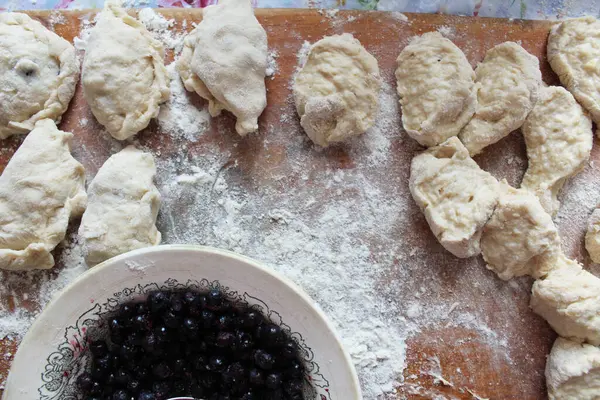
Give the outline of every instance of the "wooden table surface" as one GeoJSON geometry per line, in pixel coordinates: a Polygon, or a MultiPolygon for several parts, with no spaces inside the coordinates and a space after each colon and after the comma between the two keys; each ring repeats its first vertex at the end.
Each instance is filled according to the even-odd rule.
{"type": "MultiPolygon", "coordinates": [[[[422,291],[422,300],[465,305],[479,314],[493,332],[501,333],[505,341],[502,346],[494,346],[469,324],[425,327],[407,340],[407,367],[404,372],[404,385],[398,389],[397,398],[424,399],[442,395],[448,398],[541,399],[546,398],[543,368],[555,335],[546,323],[528,309],[530,279],[521,279],[512,284],[501,282],[485,269],[481,259],[458,260],[442,249],[431,234],[423,217],[412,203],[410,232],[399,228],[397,239],[424,250],[418,252],[419,262],[408,269],[414,279],[403,279],[397,295],[400,303],[429,281],[437,281],[434,289],[422,291]],[[443,371],[444,384],[433,375],[430,363],[439,363],[443,371]],[[485,286],[471,284],[484,280],[485,286]]],[[[474,66],[482,59],[487,49],[506,40],[518,41],[528,51],[539,57],[545,83],[558,84],[545,58],[546,39],[551,22],[408,14],[408,23],[400,15],[380,12],[341,11],[332,18],[315,10],[287,10],[257,10],[257,16],[269,34],[269,47],[279,53],[277,79],[267,79],[269,106],[260,120],[261,128],[288,123],[280,121],[281,109],[291,107],[289,81],[297,65],[297,53],[305,39],[312,42],[326,35],[350,31],[378,59],[384,80],[394,88],[395,58],[411,37],[429,31],[440,30],[450,35],[474,66]]],[[[242,140],[234,134],[219,134],[215,124],[198,142],[189,144],[185,151],[201,154],[203,145],[211,141],[232,149],[232,156],[244,173],[268,185],[269,175],[263,173],[273,167],[285,173],[287,167],[283,138],[275,131],[269,146],[263,146],[264,135],[251,135],[242,140]]],[[[75,133],[74,153],[92,176],[111,153],[111,146],[97,134],[99,127],[95,122],[82,127],[78,120],[89,113],[79,87],[60,128],[75,133]]],[[[519,134],[513,135],[488,149],[475,160],[498,177],[506,167],[506,156],[509,152],[521,160],[525,159],[524,142],[519,134]]],[[[399,116],[394,123],[398,131],[398,140],[393,141],[390,151],[403,156],[384,172],[385,185],[407,185],[409,154],[419,151],[419,147],[402,133],[399,116]]],[[[325,157],[315,157],[307,168],[316,171],[328,168],[353,169],[354,161],[344,146],[327,150],[325,157]]],[[[93,15],[93,11],[60,11],[66,20],[54,25],[55,32],[70,41],[80,33],[80,17],[93,15]]],[[[152,135],[159,126],[153,122],[139,137],[140,142],[165,154],[177,152],[176,145],[169,136],[152,135]]],[[[191,22],[201,21],[201,9],[164,9],[159,13],[178,22],[174,29],[182,29],[181,22],[187,20],[186,30],[191,30],[191,22]]],[[[564,242],[567,252],[583,261],[587,261],[581,245],[583,226],[578,226],[564,242]]],[[[0,144],[7,150],[0,152],[0,173],[23,138],[13,138],[0,144]]],[[[19,293],[1,293],[4,307],[14,307],[17,303],[35,309],[37,304],[19,301],[19,293]]],[[[399,267],[380,279],[383,285],[395,285],[401,272],[399,267]]],[[[14,354],[18,343],[5,338],[0,345],[1,352],[14,354]]],[[[27,12],[49,26],[50,12],[27,12]]],[[[522,169],[505,174],[512,184],[519,185],[522,169]]],[[[0,357],[0,372],[5,376],[10,364],[10,357],[0,357]]],[[[590,178],[598,175],[591,167],[582,174],[590,178]]],[[[233,118],[224,115],[226,122],[233,133],[233,118]]],[[[60,255],[58,264],[52,274],[61,268],[60,255]]],[[[599,158],[596,145],[592,157],[599,158]]],[[[0,279],[5,279],[8,273],[2,273],[0,279]]]]}

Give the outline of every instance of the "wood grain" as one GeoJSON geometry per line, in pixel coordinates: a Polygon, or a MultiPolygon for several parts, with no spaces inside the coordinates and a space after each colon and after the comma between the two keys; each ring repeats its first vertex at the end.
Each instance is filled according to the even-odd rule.
{"type": "MultiPolygon", "coordinates": [[[[411,212],[414,236],[404,238],[408,245],[421,246],[427,253],[422,266],[407,267],[399,260],[381,280],[381,286],[393,284],[401,272],[415,277],[398,290],[398,297],[403,300],[423,286],[434,275],[440,285],[434,290],[424,290],[423,298],[435,298],[450,305],[457,302],[484,311],[489,329],[504,333],[507,341],[502,351],[469,327],[431,327],[415,334],[407,342],[407,367],[404,374],[405,384],[398,389],[397,398],[425,399],[443,395],[449,398],[470,399],[477,395],[484,399],[545,399],[544,364],[555,335],[545,323],[528,309],[528,293],[531,281],[524,279],[509,287],[489,273],[487,286],[483,289],[469,284],[473,268],[457,273],[463,263],[442,250],[432,236],[421,214],[414,208],[411,212]],[[438,360],[447,384],[442,383],[428,372],[438,360]],[[505,313],[506,304],[514,309],[505,313]]],[[[341,11],[332,19],[315,10],[261,9],[256,14],[269,35],[269,47],[278,51],[278,79],[267,80],[269,106],[260,119],[261,132],[274,132],[279,128],[281,109],[290,107],[289,79],[297,66],[297,53],[305,39],[312,42],[323,36],[345,32],[352,33],[377,58],[386,83],[395,88],[393,74],[397,55],[412,36],[440,29],[450,32],[453,40],[464,51],[473,66],[481,60],[486,50],[503,41],[519,41],[526,50],[539,57],[545,83],[556,84],[557,80],[545,59],[546,38],[551,22],[408,14],[408,23],[391,13],[341,11]]],[[[158,127],[154,123],[139,136],[140,142],[165,155],[182,151],[192,154],[202,154],[204,144],[212,142],[230,150],[238,164],[241,184],[251,175],[253,184],[273,185],[271,170],[285,175],[289,170],[283,138],[274,133],[270,146],[264,146],[265,135],[261,133],[242,140],[233,134],[233,117],[225,115],[221,124],[215,124],[199,141],[180,148],[166,135],[154,135],[158,127]]],[[[97,123],[79,124],[81,118],[92,118],[79,87],[60,128],[75,133],[74,153],[92,176],[111,153],[110,142],[100,135],[101,128],[97,123]]],[[[523,158],[525,145],[519,135],[513,135],[485,152],[477,161],[483,166],[492,169],[503,163],[502,155],[509,151],[523,158]]],[[[318,172],[330,168],[353,169],[354,161],[345,147],[328,150],[326,156],[313,158],[309,170],[318,172]]],[[[53,27],[56,32],[70,41],[79,34],[82,16],[92,17],[96,11],[60,11],[66,21],[53,27]]],[[[187,20],[186,30],[201,19],[201,9],[163,9],[159,13],[178,22],[173,29],[182,30],[182,21],[187,20]]],[[[383,174],[382,185],[406,184],[408,165],[405,156],[383,174]]],[[[0,173],[23,138],[18,137],[2,142],[0,173]]],[[[419,151],[418,146],[406,139],[394,141],[390,151],[401,153],[419,151]]],[[[14,353],[17,343],[6,338],[0,345],[3,354],[14,353]]],[[[50,27],[50,12],[42,11],[28,13],[50,27]]],[[[0,357],[0,374],[6,376],[10,357],[0,357]]],[[[13,294],[2,293],[2,302],[5,307],[14,303],[13,294]]],[[[570,252],[581,259],[581,246],[574,246],[570,252]]],[[[515,185],[521,177],[509,177],[515,185]]],[[[485,272],[482,261],[478,261],[478,268],[485,272]]],[[[303,135],[297,128],[294,134],[303,135]]],[[[60,258],[56,270],[61,269],[60,258]]]]}

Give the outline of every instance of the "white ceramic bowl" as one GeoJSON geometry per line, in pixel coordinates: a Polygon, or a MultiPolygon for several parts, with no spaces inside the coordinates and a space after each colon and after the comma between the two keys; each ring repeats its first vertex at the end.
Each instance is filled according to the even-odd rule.
{"type": "Polygon", "coordinates": [[[75,400],[74,382],[85,364],[87,353],[81,351],[86,328],[102,315],[115,309],[118,304],[159,288],[175,288],[185,286],[195,286],[199,288],[219,287],[230,296],[260,308],[274,322],[290,333],[299,343],[307,365],[312,388],[306,395],[307,400],[362,400],[361,392],[354,367],[332,327],[324,315],[304,292],[288,280],[253,260],[230,252],[201,246],[168,245],[138,250],[114,258],[93,268],[74,281],[51,301],[27,333],[17,352],[8,377],[3,396],[3,400],[75,400]]]}

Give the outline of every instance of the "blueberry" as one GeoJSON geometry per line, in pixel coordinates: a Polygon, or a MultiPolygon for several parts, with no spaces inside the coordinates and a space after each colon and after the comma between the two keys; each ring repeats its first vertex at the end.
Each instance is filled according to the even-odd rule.
{"type": "Polygon", "coordinates": [[[158,345],[158,341],[156,337],[153,333],[148,333],[144,338],[141,343],[142,347],[146,352],[153,353],[156,349],[158,345]]]}
{"type": "Polygon", "coordinates": [[[275,390],[271,390],[267,392],[265,392],[262,399],[265,400],[283,400],[284,398],[283,391],[282,393],[281,389],[277,389],[275,390]]]}
{"type": "Polygon", "coordinates": [[[169,330],[164,326],[158,326],[154,331],[154,333],[159,343],[167,341],[169,336],[169,330]]]}
{"type": "Polygon", "coordinates": [[[296,360],[291,360],[285,372],[285,375],[292,378],[299,378],[303,376],[304,372],[304,367],[301,363],[296,360]]]}
{"type": "Polygon", "coordinates": [[[135,316],[134,315],[132,322],[133,328],[139,330],[146,330],[150,328],[150,322],[148,317],[147,314],[139,314],[135,316]]]}
{"type": "Polygon", "coordinates": [[[178,381],[174,382],[172,392],[173,395],[178,395],[182,396],[191,394],[191,392],[188,384],[186,381],[180,380],[182,381],[178,381]]]}
{"type": "Polygon", "coordinates": [[[148,390],[143,390],[145,391],[141,391],[136,400],[156,400],[155,394],[148,390]]]}
{"type": "Polygon", "coordinates": [[[120,306],[120,308],[119,315],[123,317],[127,317],[132,315],[135,311],[135,306],[129,303],[126,303],[120,306]]]}
{"type": "Polygon", "coordinates": [[[200,296],[198,293],[191,291],[186,291],[183,296],[183,300],[186,305],[190,306],[192,305],[200,307],[202,306],[200,296]]]}
{"type": "Polygon", "coordinates": [[[111,397],[112,400],[130,400],[130,397],[128,393],[124,390],[119,390],[115,392],[114,392],[111,397]]]}
{"type": "Polygon", "coordinates": [[[257,366],[262,369],[265,370],[269,370],[273,368],[275,361],[272,355],[262,350],[257,350],[254,355],[254,359],[257,366]]]}
{"type": "Polygon", "coordinates": [[[261,387],[264,383],[264,376],[262,372],[259,370],[254,368],[249,371],[249,380],[250,384],[256,387],[261,387]]]}
{"type": "Polygon", "coordinates": [[[201,319],[202,325],[204,329],[210,329],[212,325],[215,318],[215,314],[212,312],[208,310],[203,310],[201,314],[201,319]]]}
{"type": "Polygon", "coordinates": [[[122,321],[118,318],[111,318],[108,323],[111,333],[121,333],[124,328],[122,321]]]}
{"type": "Polygon", "coordinates": [[[152,385],[152,390],[154,394],[154,396],[158,399],[163,399],[167,397],[169,393],[170,389],[170,386],[168,382],[163,381],[161,382],[154,382],[152,385]]]}
{"type": "Polygon", "coordinates": [[[175,293],[171,295],[170,302],[170,311],[177,315],[181,314],[184,310],[184,303],[182,298],[180,294],[176,293],[175,293]]]}
{"type": "Polygon", "coordinates": [[[208,364],[210,364],[208,360],[205,356],[201,355],[195,359],[193,364],[195,369],[198,371],[207,371],[209,368],[208,364]]]}
{"type": "Polygon", "coordinates": [[[157,363],[152,369],[153,375],[159,379],[166,379],[171,375],[171,371],[168,365],[164,363],[157,363]]]}
{"type": "Polygon", "coordinates": [[[169,296],[164,292],[160,291],[156,291],[151,293],[148,297],[147,303],[149,306],[151,312],[155,314],[159,314],[163,312],[169,308],[169,296]]]}
{"type": "Polygon", "coordinates": [[[304,384],[302,380],[298,379],[294,380],[292,380],[287,382],[284,387],[284,391],[289,395],[293,395],[297,393],[302,394],[304,384]]]}
{"type": "Polygon", "coordinates": [[[183,321],[183,327],[185,332],[190,335],[196,335],[199,329],[198,321],[196,319],[190,318],[185,318],[183,321]]]}
{"type": "Polygon", "coordinates": [[[188,366],[187,362],[183,359],[182,358],[178,358],[176,359],[171,364],[171,370],[176,373],[179,373],[184,372],[188,370],[188,366]]]}
{"type": "Polygon", "coordinates": [[[222,315],[217,319],[216,326],[219,330],[228,330],[233,327],[233,319],[231,316],[227,315],[222,315]]]}
{"type": "Polygon", "coordinates": [[[89,374],[85,373],[82,373],[77,379],[77,384],[80,389],[81,390],[85,392],[89,391],[92,387],[94,382],[92,378],[89,374]]]}
{"type": "Polygon", "coordinates": [[[103,357],[107,355],[108,351],[108,347],[105,341],[101,340],[97,341],[94,341],[89,344],[89,348],[93,356],[98,357],[103,357]]]}
{"type": "Polygon", "coordinates": [[[223,294],[220,290],[216,289],[212,289],[208,294],[207,296],[207,300],[208,306],[213,307],[220,307],[222,303],[224,298],[223,294]]]}
{"type": "Polygon", "coordinates": [[[101,394],[104,388],[104,385],[97,381],[92,382],[92,386],[89,392],[93,395],[97,395],[101,394]]]}
{"type": "Polygon", "coordinates": [[[272,389],[276,389],[281,386],[282,382],[282,378],[281,374],[277,373],[272,373],[268,374],[265,380],[265,384],[267,388],[272,389]]]}
{"type": "Polygon", "coordinates": [[[140,314],[147,314],[149,313],[149,309],[147,305],[144,303],[139,303],[135,304],[135,312],[133,313],[140,314]]]}
{"type": "Polygon", "coordinates": [[[133,393],[137,393],[140,389],[141,387],[141,383],[140,381],[136,379],[133,379],[128,382],[127,387],[128,390],[133,393]]]}
{"type": "Polygon", "coordinates": [[[253,392],[245,392],[240,398],[240,400],[254,400],[258,399],[258,396],[255,396],[253,392]]]}
{"type": "Polygon", "coordinates": [[[254,311],[250,311],[243,315],[242,318],[242,326],[245,328],[254,328],[259,325],[260,322],[262,322],[262,318],[260,314],[258,312],[254,311]]]}
{"type": "Polygon", "coordinates": [[[138,379],[142,381],[147,380],[151,375],[149,368],[146,367],[141,365],[136,365],[132,370],[132,372],[137,378],[138,379]]]}
{"type": "Polygon", "coordinates": [[[119,369],[115,374],[115,380],[117,384],[125,387],[131,378],[131,377],[127,371],[123,369],[119,369]]]}
{"type": "Polygon", "coordinates": [[[169,310],[164,314],[163,319],[165,325],[170,328],[176,328],[180,326],[181,325],[181,321],[180,317],[176,313],[171,310],[169,310]]]}
{"type": "Polygon", "coordinates": [[[279,351],[282,356],[287,359],[293,359],[297,357],[298,352],[297,347],[294,341],[290,340],[287,340],[283,345],[279,351]]]}
{"type": "Polygon", "coordinates": [[[216,339],[216,344],[218,347],[225,348],[230,348],[233,344],[235,340],[235,336],[231,333],[227,332],[219,332],[216,339]]]}
{"type": "Polygon", "coordinates": [[[201,375],[199,379],[199,383],[201,384],[203,388],[208,389],[214,388],[218,383],[219,379],[217,375],[210,373],[206,373],[202,375],[201,375]]]}
{"type": "Polygon", "coordinates": [[[209,369],[213,371],[222,371],[225,367],[225,361],[222,357],[218,356],[214,356],[210,358],[209,363],[209,369]]]}

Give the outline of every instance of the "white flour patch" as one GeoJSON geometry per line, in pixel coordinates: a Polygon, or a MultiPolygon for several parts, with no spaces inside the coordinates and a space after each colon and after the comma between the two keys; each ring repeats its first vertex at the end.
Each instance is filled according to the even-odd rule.
{"type": "Polygon", "coordinates": [[[210,116],[208,112],[205,108],[199,109],[191,100],[192,96],[197,96],[193,93],[188,93],[185,89],[181,80],[176,70],[176,65],[174,62],[167,66],[167,71],[171,80],[170,85],[171,94],[168,102],[162,105],[158,116],[158,121],[161,131],[174,138],[187,140],[195,143],[210,125],[210,116]]]}
{"type": "Polygon", "coordinates": [[[150,8],[142,8],[138,14],[138,18],[143,25],[151,32],[156,39],[161,42],[166,49],[173,49],[176,53],[180,52],[183,46],[183,40],[186,34],[178,33],[173,29],[172,29],[175,24],[174,19],[168,20],[150,8]]]}
{"type": "Polygon", "coordinates": [[[277,59],[279,56],[278,52],[275,50],[271,50],[268,54],[268,63],[266,71],[266,76],[272,78],[270,79],[274,79],[274,75],[278,72],[279,68],[277,61],[277,59]]]}

